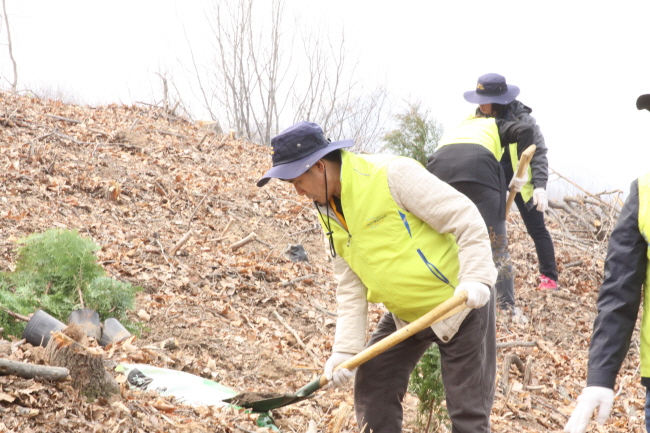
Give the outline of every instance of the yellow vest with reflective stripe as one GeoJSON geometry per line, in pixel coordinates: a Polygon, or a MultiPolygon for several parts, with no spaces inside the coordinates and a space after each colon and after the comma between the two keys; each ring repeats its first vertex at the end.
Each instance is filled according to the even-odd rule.
{"type": "Polygon", "coordinates": [[[641,377],[650,377],[650,173],[648,173],[638,179],[639,201],[639,208],[638,221],[639,229],[645,240],[648,245],[647,253],[648,263],[644,284],[644,310],[641,328],[641,377]]]}
{"type": "MultiPolygon", "coordinates": [[[[534,186],[531,182],[532,178],[532,171],[530,165],[527,170],[528,182],[524,186],[520,192],[524,202],[526,203],[533,197],[534,186]]],[[[519,159],[517,153],[518,147],[518,143],[512,143],[508,145],[513,171],[513,176],[516,176],[519,159]]]]}
{"type": "MultiPolygon", "coordinates": [[[[533,196],[534,185],[532,183],[532,171],[529,165],[528,170],[528,181],[524,186],[520,192],[525,203],[527,203],[533,196]]],[[[516,175],[519,159],[517,153],[518,143],[508,143],[508,149],[513,171],[513,175],[516,175]]],[[[496,135],[497,143],[501,144],[497,126],[493,118],[481,118],[472,113],[465,122],[481,119],[486,120],[492,120],[496,131],[496,135]]],[[[500,161],[504,150],[500,149],[498,155],[487,146],[499,161],[500,161]]],[[[442,145],[439,143],[438,148],[442,145]]],[[[456,141],[456,143],[460,143],[460,141],[456,141]]],[[[447,144],[454,144],[452,143],[444,143],[447,144]]],[[[482,144],[481,142],[476,144],[482,144]]]]}
{"type": "Polygon", "coordinates": [[[478,144],[488,149],[495,157],[500,162],[503,153],[497,125],[494,118],[478,118],[474,117],[466,120],[441,138],[438,144],[438,148],[448,145],[455,144],[478,144]]]}
{"type": "MultiPolygon", "coordinates": [[[[336,251],[359,277],[367,288],[367,301],[374,303],[383,303],[388,310],[403,320],[412,322],[452,296],[458,281],[459,266],[458,247],[452,234],[441,234],[412,214],[400,208],[393,199],[388,186],[387,166],[390,161],[399,157],[384,155],[357,155],[342,150],[341,185],[341,203],[348,231],[331,218],[330,222],[336,251]]],[[[327,233],[323,219],[324,215],[320,222],[327,233]]]]}

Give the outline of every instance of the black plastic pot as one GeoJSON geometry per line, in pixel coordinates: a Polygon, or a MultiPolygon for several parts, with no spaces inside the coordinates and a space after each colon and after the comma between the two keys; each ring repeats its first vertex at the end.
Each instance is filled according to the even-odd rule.
{"type": "Polygon", "coordinates": [[[33,315],[27,324],[23,332],[23,337],[26,341],[34,346],[47,346],[51,336],[51,333],[61,331],[66,328],[66,325],[42,310],[37,310],[33,315]]]}
{"type": "Polygon", "coordinates": [[[124,340],[132,335],[116,318],[110,318],[105,320],[104,324],[101,338],[99,342],[100,346],[108,346],[106,345],[117,343],[124,340]]]}
{"type": "Polygon", "coordinates": [[[68,325],[74,323],[80,325],[84,330],[87,336],[93,338],[97,341],[100,340],[102,333],[100,318],[98,313],[92,309],[84,308],[73,311],[68,318],[68,325]]]}

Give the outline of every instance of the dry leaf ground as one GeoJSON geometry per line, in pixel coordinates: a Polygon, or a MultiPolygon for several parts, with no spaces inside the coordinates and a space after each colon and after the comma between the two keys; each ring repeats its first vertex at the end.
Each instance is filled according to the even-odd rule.
{"type": "MultiPolygon", "coordinates": [[[[107,359],[115,362],[144,363],[187,372],[216,381],[237,391],[292,392],[315,378],[330,353],[335,321],[335,285],[312,203],[296,196],[287,185],[274,181],[261,190],[254,185],[269,163],[270,149],[220,135],[164,111],[145,105],[85,107],[0,93],[0,270],[12,270],[16,239],[52,227],[76,229],[100,245],[99,260],[111,276],[143,287],[133,319],[148,320],[142,336],[104,352],[107,359]],[[291,263],[286,253],[287,246],[302,243],[310,262],[291,263]],[[181,345],[173,351],[146,348],[173,336],[181,345]],[[232,245],[254,232],[258,239],[234,250],[232,245]]],[[[563,244],[559,226],[552,224],[559,266],[561,291],[551,293],[535,291],[537,274],[534,247],[515,212],[509,224],[512,255],[517,273],[516,296],[531,322],[518,326],[499,318],[498,342],[514,344],[499,350],[499,384],[492,419],[494,432],[560,431],[585,381],[587,353],[598,287],[604,273],[599,256],[563,244]],[[530,368],[527,374],[512,363],[505,379],[502,364],[513,355],[530,368]],[[583,264],[564,269],[563,265],[581,260],[583,264]]],[[[0,432],[200,432],[269,431],[255,425],[256,415],[229,408],[192,408],[150,392],[130,391],[124,384],[120,401],[81,401],[69,385],[0,375],[0,432]]],[[[343,432],[358,431],[353,416],[335,416],[353,402],[351,389],[319,391],[314,398],[272,412],[281,431],[304,432],[315,425],[319,431],[331,431],[334,419],[343,432]]],[[[638,339],[637,335],[622,371],[619,392],[610,421],[599,431],[618,432],[642,431],[644,392],[638,376],[638,339]]],[[[10,359],[42,364],[42,350],[25,344],[13,348],[10,359]]],[[[414,423],[417,399],[407,395],[405,431],[418,431],[414,423]]],[[[383,312],[379,305],[370,306],[370,329],[383,312]]]]}

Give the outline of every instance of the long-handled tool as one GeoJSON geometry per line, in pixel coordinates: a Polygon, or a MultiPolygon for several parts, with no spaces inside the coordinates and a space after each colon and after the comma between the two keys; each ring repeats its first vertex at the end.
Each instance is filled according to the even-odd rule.
{"type": "MultiPolygon", "coordinates": [[[[529,164],[536,149],[536,145],[533,144],[526,148],[522,153],[518,164],[517,169],[515,176],[520,178],[524,176],[528,169],[529,164]]],[[[506,220],[515,197],[517,193],[514,189],[514,187],[511,187],[507,198],[506,205],[505,214],[506,220]]]]}
{"type": "MultiPolygon", "coordinates": [[[[337,366],[334,370],[343,369],[352,370],[376,356],[411,336],[421,331],[435,323],[453,315],[466,308],[467,292],[461,291],[423,316],[362,351],[347,361],[337,366]]],[[[313,393],[324,386],[329,382],[324,374],[294,393],[272,395],[253,393],[243,393],[222,401],[242,407],[249,408],[256,412],[264,412],[298,402],[311,397],[313,393]]]]}

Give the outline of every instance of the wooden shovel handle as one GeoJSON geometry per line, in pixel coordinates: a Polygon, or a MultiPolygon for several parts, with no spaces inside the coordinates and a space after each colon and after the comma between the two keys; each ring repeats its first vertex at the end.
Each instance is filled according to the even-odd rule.
{"type": "MultiPolygon", "coordinates": [[[[392,334],[360,352],[349,360],[338,365],[334,370],[345,369],[352,370],[390,348],[411,336],[452,315],[466,308],[467,292],[461,291],[436,307],[432,310],[413,322],[392,333],[392,334]]],[[[320,385],[324,386],[328,381],[325,375],[322,375],[320,379],[320,385]]]]}
{"type": "MultiPolygon", "coordinates": [[[[516,177],[522,177],[527,172],[529,164],[531,160],[536,149],[536,145],[533,144],[528,147],[522,152],[517,168],[516,177]]],[[[505,213],[506,220],[513,202],[517,192],[514,191],[514,187],[511,187],[507,198],[505,213]]]]}

